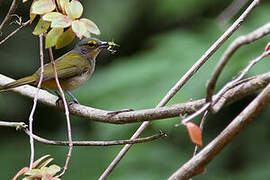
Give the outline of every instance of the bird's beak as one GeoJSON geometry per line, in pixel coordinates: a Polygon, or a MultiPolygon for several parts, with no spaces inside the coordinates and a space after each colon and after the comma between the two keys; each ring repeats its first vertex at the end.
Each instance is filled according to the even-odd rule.
{"type": "Polygon", "coordinates": [[[102,42],[99,47],[99,48],[106,49],[113,53],[117,52],[115,51],[117,50],[112,49],[116,47],[121,47],[119,45],[113,42],[102,42]]]}

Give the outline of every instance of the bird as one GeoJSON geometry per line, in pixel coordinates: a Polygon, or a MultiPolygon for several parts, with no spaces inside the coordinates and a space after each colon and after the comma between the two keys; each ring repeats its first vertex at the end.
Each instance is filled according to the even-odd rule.
{"type": "MultiPolygon", "coordinates": [[[[96,38],[85,38],[78,43],[73,49],[55,60],[55,65],[60,85],[63,90],[72,98],[75,103],[79,104],[78,100],[72,95],[70,91],[79,87],[85,83],[91,76],[95,70],[96,58],[100,52],[104,49],[114,52],[113,47],[120,46],[113,42],[102,41],[96,38]]],[[[41,74],[41,67],[36,72],[29,76],[19,79],[7,84],[0,87],[0,92],[7,91],[14,88],[28,84],[36,86],[40,80],[41,74]]],[[[55,79],[54,73],[54,69],[51,63],[48,63],[44,65],[43,77],[41,87],[47,89],[55,91],[60,100],[61,98],[58,92],[58,88],[55,79]]]]}

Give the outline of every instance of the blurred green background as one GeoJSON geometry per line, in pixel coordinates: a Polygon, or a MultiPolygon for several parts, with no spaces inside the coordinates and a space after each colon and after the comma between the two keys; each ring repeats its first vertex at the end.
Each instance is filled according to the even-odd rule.
{"type": "MultiPolygon", "coordinates": [[[[137,0],[112,0],[89,1],[83,0],[84,16],[94,21],[99,27],[102,33],[99,38],[103,40],[113,40],[121,45],[119,52],[114,55],[104,52],[98,58],[96,71],[90,80],[82,87],[72,92],[82,104],[97,108],[108,110],[115,110],[128,108],[139,109],[154,107],[167,92],[225,30],[227,26],[220,26],[217,17],[233,0],[216,1],[212,0],[149,0],[145,1],[137,0]]],[[[187,160],[192,156],[194,147],[190,141],[185,128],[173,126],[181,119],[173,118],[154,122],[142,135],[145,136],[154,134],[161,130],[167,133],[169,137],[144,144],[134,145],[108,179],[116,180],[159,179],[166,179],[187,160]]],[[[270,158],[268,154],[270,147],[268,138],[270,138],[269,123],[270,108],[266,108],[262,114],[251,124],[207,166],[207,173],[195,178],[204,180],[224,179],[229,180],[244,179],[248,180],[259,179],[270,179],[270,158]]],[[[38,37],[31,34],[35,25],[30,25],[22,30],[0,47],[0,73],[16,79],[30,74],[39,67],[39,54],[38,37]]],[[[203,98],[205,94],[205,84],[221,54],[233,39],[238,36],[249,32],[269,21],[269,13],[270,3],[264,0],[239,29],[198,72],[168,104],[184,102],[191,98],[196,99],[203,98]]],[[[121,146],[111,147],[75,147],[73,153],[69,169],[63,179],[67,180],[82,179],[97,179],[120,150],[121,146]]],[[[29,140],[26,135],[13,129],[0,127],[0,179],[10,179],[21,168],[29,164],[29,140]]],[[[73,140],[105,140],[128,139],[140,124],[114,125],[98,123],[71,116],[73,140]]],[[[52,108],[39,104],[35,114],[34,132],[43,137],[56,140],[66,139],[66,123],[64,114],[52,108]]],[[[33,101],[12,92],[0,93],[0,120],[28,122],[28,118],[33,101]]],[[[240,49],[233,57],[220,78],[218,85],[220,87],[244,67],[252,59],[260,54],[268,41],[267,37],[240,49]]],[[[255,94],[223,109],[220,113],[209,117],[205,127],[204,138],[205,145],[218,134],[255,96],[255,94]]],[[[54,163],[63,166],[68,149],[64,147],[58,147],[35,143],[36,158],[50,153],[55,159],[54,163]]],[[[252,69],[248,76],[267,72],[269,68],[267,59],[252,69]]],[[[23,17],[23,21],[28,20],[28,10],[30,2],[24,4],[20,2],[16,13],[23,17]]],[[[0,21],[2,21],[7,11],[11,1],[4,1],[1,5],[0,21]]],[[[17,25],[13,24],[5,28],[2,38],[12,31],[17,25]]],[[[74,44],[55,52],[56,57],[70,50],[74,44]]],[[[229,21],[230,25],[240,13],[229,21]]]]}

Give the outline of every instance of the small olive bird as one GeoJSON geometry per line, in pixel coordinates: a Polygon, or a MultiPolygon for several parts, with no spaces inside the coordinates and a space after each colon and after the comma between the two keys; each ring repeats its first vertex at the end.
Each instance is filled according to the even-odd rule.
{"type": "MultiPolygon", "coordinates": [[[[86,82],[92,74],[95,68],[95,64],[97,55],[102,51],[100,50],[106,49],[113,52],[112,48],[118,45],[113,42],[104,42],[95,38],[82,39],[77,45],[76,45],[74,49],[55,60],[55,65],[60,84],[63,90],[69,94],[75,103],[78,103],[77,99],[70,93],[70,91],[80,86],[86,82]]],[[[41,68],[39,68],[33,75],[25,77],[0,87],[0,92],[7,91],[13,88],[28,84],[34,85],[38,84],[40,78],[41,68]]],[[[44,88],[56,91],[57,95],[60,97],[57,92],[58,88],[55,79],[54,74],[54,70],[50,62],[44,65],[43,81],[41,87],[44,88]]]]}

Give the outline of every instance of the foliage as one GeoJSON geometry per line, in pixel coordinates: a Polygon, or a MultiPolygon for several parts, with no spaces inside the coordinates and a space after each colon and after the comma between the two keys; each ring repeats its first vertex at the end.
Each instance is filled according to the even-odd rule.
{"type": "MultiPolygon", "coordinates": [[[[46,43],[45,47],[47,48],[51,47],[56,46],[56,49],[62,48],[72,42],[75,37],[75,33],[78,38],[82,39],[84,37],[90,38],[92,33],[98,35],[100,34],[100,31],[95,23],[88,19],[84,18],[79,19],[83,12],[83,7],[81,3],[77,0],[57,0],[57,4],[52,0],[34,0],[31,6],[30,11],[30,19],[32,23],[37,15],[41,16],[40,17],[39,21],[33,33],[35,35],[39,35],[43,33],[48,31],[49,27],[51,27],[46,38],[46,43]]],[[[24,3],[28,0],[23,0],[24,3]]]]}

